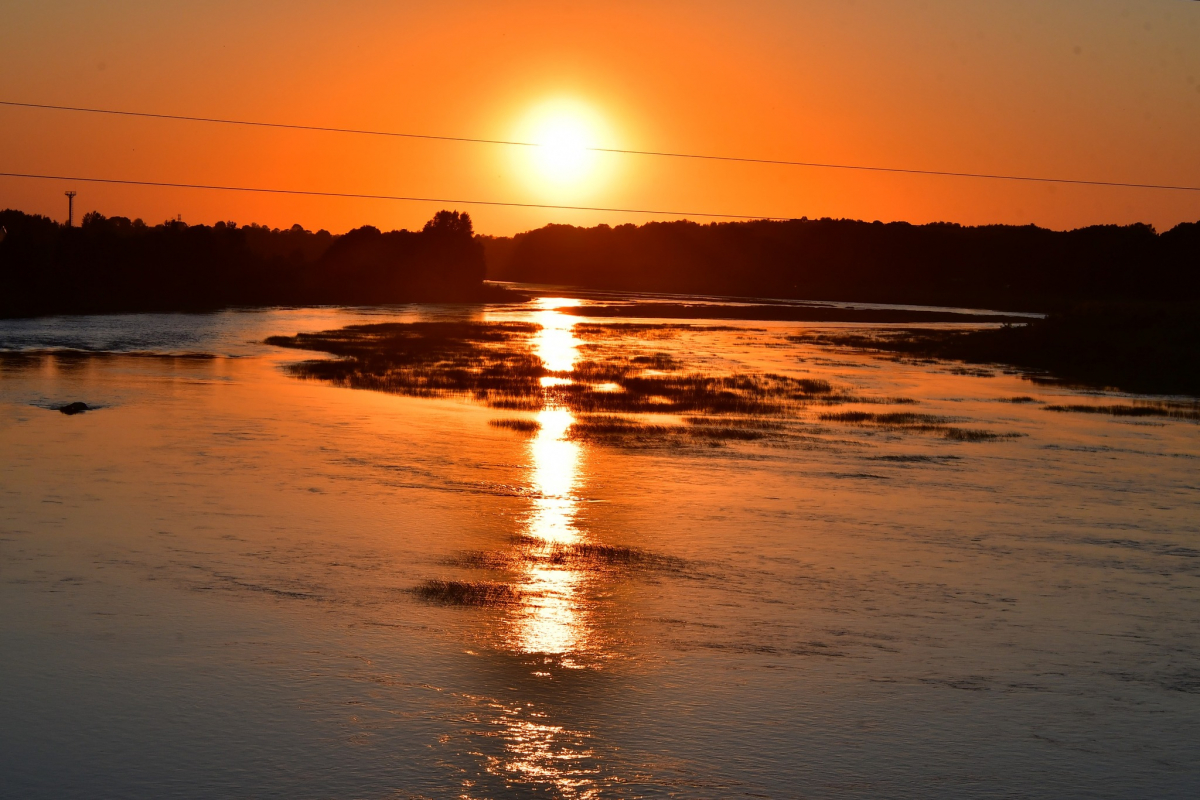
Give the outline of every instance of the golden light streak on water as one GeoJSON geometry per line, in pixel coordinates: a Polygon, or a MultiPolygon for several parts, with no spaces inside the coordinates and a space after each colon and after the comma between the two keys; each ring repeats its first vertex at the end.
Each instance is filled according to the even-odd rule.
{"type": "MultiPolygon", "coordinates": [[[[576,543],[583,537],[576,520],[579,500],[577,495],[583,451],[581,445],[567,437],[574,418],[568,409],[549,402],[538,414],[539,431],[530,443],[529,483],[535,498],[521,530],[531,545],[534,559],[526,569],[519,587],[527,599],[517,620],[517,642],[521,652],[565,656],[583,647],[586,634],[579,596],[584,578],[581,572],[551,558],[556,549],[576,543]]],[[[574,319],[554,309],[579,302],[560,298],[540,298],[538,320],[542,327],[534,343],[535,351],[550,370],[567,373],[577,361],[579,341],[573,334],[574,319]]],[[[569,377],[554,378],[556,384],[570,383],[569,377]]]]}
{"type": "MultiPolygon", "coordinates": [[[[529,444],[529,486],[533,494],[532,505],[523,520],[522,531],[529,556],[517,585],[524,600],[512,620],[511,642],[519,653],[552,659],[562,667],[577,667],[571,656],[589,646],[589,627],[582,597],[586,575],[555,556],[556,551],[586,538],[577,521],[584,451],[581,445],[568,437],[574,418],[570,410],[547,399],[537,415],[539,431],[529,444]]],[[[494,771],[528,784],[550,786],[557,797],[592,798],[598,791],[593,778],[579,763],[592,755],[577,732],[569,732],[544,720],[536,722],[509,715],[503,720],[506,757],[494,766],[494,771]]],[[[568,374],[578,359],[579,340],[573,335],[574,319],[555,310],[579,301],[542,297],[536,319],[542,327],[534,343],[535,351],[549,370],[568,374]]],[[[563,374],[542,378],[543,387],[569,385],[572,378],[563,374]]]]}
{"type": "Polygon", "coordinates": [[[554,372],[568,372],[572,370],[578,357],[578,347],[580,342],[575,336],[573,331],[575,323],[574,318],[555,311],[559,308],[580,306],[581,301],[577,299],[548,297],[537,298],[536,304],[540,310],[534,316],[535,321],[543,327],[535,341],[536,353],[543,361],[547,370],[554,372]]]}
{"type": "Polygon", "coordinates": [[[503,772],[525,783],[554,785],[558,796],[584,799],[598,796],[599,791],[593,777],[595,770],[586,770],[580,762],[591,759],[595,754],[585,744],[588,734],[564,729],[560,726],[516,718],[517,708],[508,711],[511,722],[506,729],[508,760],[501,765],[503,772]]]}

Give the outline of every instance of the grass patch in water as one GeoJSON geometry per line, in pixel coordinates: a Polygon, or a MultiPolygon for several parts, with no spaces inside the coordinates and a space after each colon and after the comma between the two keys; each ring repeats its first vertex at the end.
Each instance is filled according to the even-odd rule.
{"type": "Polygon", "coordinates": [[[633,357],[629,360],[631,364],[642,368],[646,368],[663,371],[673,371],[681,368],[682,364],[670,355],[666,353],[655,353],[650,355],[642,355],[633,357]]]}
{"type": "Polygon", "coordinates": [[[1121,417],[1163,417],[1190,420],[1200,420],[1200,404],[1163,403],[1151,405],[1085,405],[1081,404],[1065,405],[1045,405],[1045,411],[1096,414],[1102,414],[1121,417]]]}
{"type": "MultiPolygon", "coordinates": [[[[685,562],[680,559],[657,554],[635,547],[587,542],[569,543],[552,543],[530,536],[519,535],[513,538],[514,547],[507,551],[466,551],[447,559],[446,564],[454,567],[503,571],[517,571],[540,564],[567,567],[573,570],[594,570],[612,568],[635,568],[678,571],[684,568],[685,562]]],[[[494,586],[502,586],[505,584],[486,584],[494,586]]]]}
{"type": "Polygon", "coordinates": [[[1115,387],[1129,392],[1200,395],[1200,307],[1195,302],[1159,303],[1133,301],[1121,303],[1086,303],[1052,313],[1046,318],[988,330],[947,330],[914,329],[859,333],[803,334],[789,337],[792,341],[904,353],[913,356],[982,364],[1010,364],[1027,371],[1051,372],[1057,380],[1104,388],[1115,387]]]}
{"type": "Polygon", "coordinates": [[[327,352],[340,358],[301,362],[287,368],[296,376],[330,381],[339,385],[419,396],[466,394],[497,408],[529,410],[539,408],[548,400],[577,413],[662,413],[785,414],[798,403],[835,395],[828,381],[797,378],[769,373],[712,374],[701,372],[680,372],[682,364],[666,354],[581,361],[568,373],[551,373],[534,353],[531,338],[541,328],[531,323],[420,322],[351,326],[338,330],[267,339],[278,346],[327,352]],[[542,387],[542,377],[570,377],[570,384],[542,387]]]}
{"type": "Polygon", "coordinates": [[[783,424],[775,420],[753,417],[738,418],[720,417],[686,416],[683,420],[685,424],[693,426],[712,426],[715,422],[719,422],[720,426],[727,428],[740,428],[767,431],[777,431],[786,428],[783,424]]]}
{"type": "Polygon", "coordinates": [[[269,337],[266,343],[278,346],[324,352],[340,357],[336,360],[305,361],[287,368],[298,377],[326,380],[339,385],[417,396],[471,395],[498,407],[517,408],[535,407],[541,392],[540,379],[549,374],[530,348],[528,339],[541,328],[533,323],[504,322],[419,322],[360,325],[316,333],[269,337]]]}
{"type": "Polygon", "coordinates": [[[573,331],[577,337],[586,341],[593,341],[634,336],[646,340],[658,340],[673,339],[681,332],[761,332],[762,329],[752,329],[733,326],[658,323],[579,323],[574,326],[573,331]]]}
{"type": "Polygon", "coordinates": [[[516,536],[513,541],[517,545],[519,557],[526,562],[544,562],[584,569],[594,569],[608,566],[679,569],[685,566],[683,560],[650,552],[644,549],[630,546],[589,542],[563,543],[549,543],[531,536],[516,536]]]}
{"type": "Polygon", "coordinates": [[[541,427],[538,421],[529,419],[513,418],[508,418],[504,419],[492,419],[487,422],[490,426],[498,428],[512,430],[524,433],[536,433],[541,427]]]}
{"type": "Polygon", "coordinates": [[[950,417],[903,412],[882,414],[860,411],[846,411],[821,414],[819,418],[823,421],[841,422],[849,424],[866,425],[875,425],[885,429],[927,433],[937,433],[951,441],[985,441],[1018,437],[1021,434],[999,433],[985,430],[960,428],[947,424],[956,420],[950,417]]]}
{"type": "Polygon", "coordinates": [[[484,581],[429,580],[413,588],[412,593],[425,600],[450,605],[485,607],[498,607],[516,604],[521,600],[521,593],[508,584],[484,581]]]}
{"type": "Polygon", "coordinates": [[[955,460],[960,460],[960,456],[952,455],[884,455],[871,457],[871,460],[893,463],[942,463],[955,460]]]}
{"type": "MultiPolygon", "coordinates": [[[[336,330],[267,339],[273,345],[330,353],[336,359],[303,361],[286,368],[294,375],[351,387],[415,396],[466,395],[495,408],[534,412],[549,405],[562,407],[577,417],[567,436],[619,445],[720,445],[725,442],[794,439],[784,425],[750,421],[798,419],[800,410],[811,404],[834,405],[852,400],[873,401],[852,395],[827,380],[756,371],[718,373],[698,370],[677,354],[635,352],[638,338],[681,330],[735,330],[711,326],[667,326],[634,324],[576,325],[575,334],[606,339],[569,371],[551,372],[535,353],[535,336],[542,328],[532,323],[460,321],[355,325],[336,330]],[[642,416],[683,416],[686,424],[649,422],[642,416]]],[[[538,429],[534,420],[499,419],[488,424],[528,434],[538,429]]],[[[908,398],[879,398],[877,402],[912,403],[908,398]]]]}
{"type": "Polygon", "coordinates": [[[722,375],[703,372],[667,374],[647,374],[627,361],[587,361],[577,364],[571,375],[574,383],[547,388],[547,396],[557,403],[579,413],[608,414],[636,413],[681,414],[786,415],[799,404],[832,397],[835,390],[827,381],[797,378],[771,373],[739,373],[722,375]],[[614,383],[621,391],[611,391],[614,383]],[[606,384],[604,389],[597,389],[598,384],[606,384]]]}
{"type": "Polygon", "coordinates": [[[782,424],[754,418],[686,417],[683,425],[660,425],[630,417],[610,415],[581,416],[570,428],[567,435],[570,439],[628,446],[684,446],[700,444],[707,446],[718,446],[726,442],[760,440],[770,438],[786,439],[786,427],[782,424]]]}
{"type": "Polygon", "coordinates": [[[678,426],[655,425],[633,418],[610,415],[589,415],[577,419],[566,432],[569,439],[580,441],[605,441],[612,443],[618,439],[625,443],[638,442],[661,442],[665,437],[675,433],[678,426]]]}
{"type": "Polygon", "coordinates": [[[686,435],[693,438],[706,439],[717,441],[751,441],[766,438],[767,434],[760,430],[738,427],[716,426],[694,426],[686,430],[686,435]]]}
{"type": "Polygon", "coordinates": [[[951,427],[940,429],[946,439],[956,441],[967,441],[972,442],[1019,438],[1023,434],[1015,433],[1001,433],[980,429],[967,429],[951,427]]]}
{"type": "Polygon", "coordinates": [[[819,418],[824,421],[835,421],[859,424],[866,423],[893,426],[939,425],[954,421],[953,418],[924,414],[903,412],[882,414],[860,411],[847,411],[821,414],[819,418]]]}

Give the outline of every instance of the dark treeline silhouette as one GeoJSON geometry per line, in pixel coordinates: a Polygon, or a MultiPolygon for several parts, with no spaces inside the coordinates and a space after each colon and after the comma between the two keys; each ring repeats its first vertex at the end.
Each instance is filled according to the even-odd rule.
{"type": "Polygon", "coordinates": [[[1184,223],[1161,235],[1145,224],[1097,226],[1062,232],[1030,226],[964,226],[946,223],[920,225],[827,219],[710,223],[674,222],[583,228],[554,224],[509,238],[483,237],[488,250],[489,277],[493,279],[605,289],[759,297],[964,306],[1045,312],[1086,300],[1175,300],[1200,298],[1200,223],[1184,223]]]}
{"type": "Polygon", "coordinates": [[[6,232],[0,243],[0,316],[28,316],[59,313],[206,310],[234,306],[329,304],[379,304],[416,301],[479,300],[484,292],[485,264],[483,246],[473,235],[471,219],[466,213],[439,211],[420,232],[401,231],[383,232],[369,225],[335,237],[326,231],[310,232],[296,225],[286,230],[222,223],[211,226],[170,221],[151,227],[138,220],[88,213],[79,227],[65,227],[48,218],[6,209],[0,213],[0,224],[6,232]]]}

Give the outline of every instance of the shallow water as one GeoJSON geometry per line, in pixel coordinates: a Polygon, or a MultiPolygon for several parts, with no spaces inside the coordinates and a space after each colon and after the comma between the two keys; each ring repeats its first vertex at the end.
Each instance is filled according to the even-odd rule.
{"type": "Polygon", "coordinates": [[[833,410],[914,411],[1017,437],[958,442],[927,432],[820,420],[822,405],[801,410],[789,441],[624,445],[575,439],[570,410],[499,411],[464,397],[404,397],[289,377],[283,365],[317,355],[262,345],[266,337],[388,320],[529,320],[543,326],[531,345],[549,368],[567,373],[592,345],[575,334],[590,319],[556,313],[568,301],[543,298],[518,307],[279,310],[0,322],[0,500],[0,794],[25,797],[1050,797],[1193,797],[1200,787],[1200,428],[1195,421],[1046,412],[1044,404],[1129,402],[1129,398],[1039,384],[993,369],[989,377],[954,373],[954,365],[901,363],[787,340],[818,325],[726,322],[622,338],[605,346],[669,354],[715,372],[755,370],[827,380],[860,399],[907,398],[915,405],[843,404],[833,410]],[[433,580],[509,586],[512,601],[471,606],[431,602],[411,590],[433,580]],[[488,425],[514,415],[541,423],[532,434],[488,425]],[[100,408],[70,418],[49,409],[75,400],[100,408]],[[587,553],[636,553],[629,559],[590,558],[587,553]]]}

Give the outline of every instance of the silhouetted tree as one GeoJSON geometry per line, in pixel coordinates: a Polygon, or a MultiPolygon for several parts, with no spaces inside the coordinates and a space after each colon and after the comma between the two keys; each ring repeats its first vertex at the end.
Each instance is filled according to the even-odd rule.
{"type": "Polygon", "coordinates": [[[78,228],[66,228],[47,218],[9,210],[0,212],[0,222],[10,233],[0,244],[0,315],[211,309],[224,307],[290,304],[378,304],[430,300],[470,300],[480,297],[485,268],[482,246],[472,235],[469,215],[442,211],[419,232],[395,231],[384,233],[369,225],[337,237],[324,230],[313,233],[296,224],[285,230],[222,221],[211,227],[170,220],[152,228],[139,221],[88,212],[78,228]]]}
{"type": "Polygon", "coordinates": [[[436,233],[451,236],[473,236],[473,230],[472,221],[468,213],[455,211],[441,210],[435,214],[433,218],[424,225],[423,232],[428,233],[436,233]]]}
{"type": "Polygon", "coordinates": [[[1159,235],[1148,225],[1096,226],[1062,233],[1032,226],[963,226],[947,223],[919,225],[826,219],[699,224],[685,221],[582,228],[554,224],[507,239],[484,238],[494,279],[596,288],[744,296],[925,304],[1044,310],[1084,299],[1137,299],[1170,300],[1200,297],[1200,223],[1186,223],[1159,235]]]}

